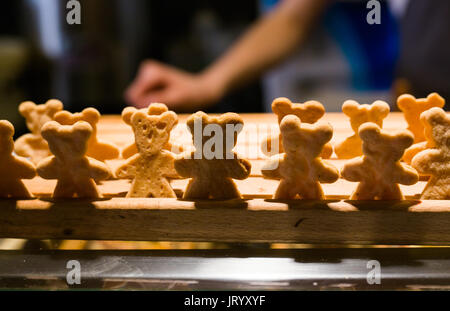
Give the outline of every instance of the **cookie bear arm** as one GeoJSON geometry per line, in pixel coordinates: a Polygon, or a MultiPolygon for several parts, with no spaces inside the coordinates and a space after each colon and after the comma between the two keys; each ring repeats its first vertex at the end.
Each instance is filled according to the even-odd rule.
{"type": "Polygon", "coordinates": [[[345,179],[349,181],[354,182],[361,181],[364,177],[364,176],[367,172],[365,174],[363,167],[363,159],[362,157],[358,157],[348,161],[344,166],[343,170],[342,168],[341,176],[345,179]]]}
{"type": "Polygon", "coordinates": [[[419,180],[419,176],[416,170],[412,167],[408,165],[400,163],[399,162],[397,168],[396,166],[396,170],[398,170],[398,174],[394,176],[398,176],[398,180],[394,181],[397,183],[405,185],[411,185],[416,184],[419,180]]]}
{"type": "Polygon", "coordinates": [[[195,159],[191,159],[179,158],[174,161],[174,167],[179,176],[186,178],[189,178],[194,176],[193,171],[194,173],[195,167],[195,159]]]}
{"type": "Polygon", "coordinates": [[[332,183],[336,182],[339,178],[340,174],[338,169],[332,165],[324,161],[320,160],[319,160],[316,167],[316,172],[319,182],[324,183],[332,183]]]}
{"type": "Polygon", "coordinates": [[[90,177],[95,180],[97,181],[101,180],[105,180],[112,176],[112,174],[108,166],[102,162],[99,161],[91,158],[90,160],[89,158],[89,163],[90,177]]]}
{"type": "Polygon", "coordinates": [[[14,170],[18,178],[23,179],[33,179],[36,175],[36,169],[34,165],[28,160],[24,158],[20,157],[15,157],[14,166],[15,167],[11,167],[11,170],[14,170]]]}
{"type": "Polygon", "coordinates": [[[229,160],[231,161],[226,163],[230,165],[227,168],[229,177],[240,180],[246,179],[250,175],[251,169],[251,164],[248,160],[244,159],[237,159],[233,160],[229,160]]]}
{"type": "Polygon", "coordinates": [[[265,178],[274,179],[281,179],[282,175],[281,177],[280,167],[282,164],[282,158],[279,156],[274,156],[267,161],[261,169],[262,174],[265,178]]]}
{"type": "Polygon", "coordinates": [[[175,179],[180,178],[180,176],[177,172],[175,168],[175,155],[168,151],[163,151],[162,154],[162,159],[165,163],[164,176],[168,178],[172,178],[175,179]]]}
{"type": "Polygon", "coordinates": [[[59,177],[59,173],[60,167],[59,163],[57,163],[56,159],[53,155],[52,157],[48,157],[43,160],[38,164],[37,169],[37,174],[41,177],[45,179],[58,179],[59,177]]]}
{"type": "Polygon", "coordinates": [[[436,149],[428,149],[417,154],[412,160],[411,164],[420,174],[429,175],[433,175],[436,171],[436,165],[442,165],[442,159],[441,152],[436,149]]]}
{"type": "Polygon", "coordinates": [[[136,163],[140,157],[139,153],[134,155],[134,156],[130,158],[123,164],[116,169],[115,174],[117,178],[125,179],[130,178],[130,179],[135,177],[136,173],[136,163]]]}

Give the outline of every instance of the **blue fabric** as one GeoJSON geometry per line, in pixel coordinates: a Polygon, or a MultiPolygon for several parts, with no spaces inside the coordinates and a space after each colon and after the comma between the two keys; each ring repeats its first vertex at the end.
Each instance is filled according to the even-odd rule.
{"type": "Polygon", "coordinates": [[[381,9],[381,25],[372,25],[368,24],[366,18],[369,11],[366,7],[366,1],[359,2],[337,2],[332,5],[327,12],[324,19],[324,23],[328,31],[336,41],[349,63],[352,73],[352,84],[354,88],[359,90],[376,89],[388,89],[392,84],[396,64],[399,54],[399,34],[397,22],[391,13],[387,3],[382,2],[381,9]]]}
{"type": "MultiPolygon", "coordinates": [[[[325,14],[323,22],[326,29],[334,39],[340,48],[348,63],[351,70],[352,81],[351,82],[353,88],[357,90],[381,90],[390,88],[394,78],[394,73],[399,54],[399,32],[397,22],[391,13],[388,5],[385,1],[381,1],[381,25],[369,25],[366,19],[369,11],[366,7],[368,1],[335,1],[330,6],[325,14]]],[[[262,11],[265,12],[273,8],[280,0],[260,0],[262,11]]]]}

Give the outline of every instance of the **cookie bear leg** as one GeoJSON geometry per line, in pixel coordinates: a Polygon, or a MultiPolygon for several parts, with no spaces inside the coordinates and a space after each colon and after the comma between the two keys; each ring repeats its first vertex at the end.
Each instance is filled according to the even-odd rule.
{"type": "Polygon", "coordinates": [[[450,198],[450,178],[444,179],[439,179],[435,177],[430,177],[430,179],[423,192],[421,196],[421,199],[426,200],[449,200],[450,198]]]}
{"type": "Polygon", "coordinates": [[[92,198],[100,198],[102,197],[99,193],[96,185],[93,179],[88,179],[90,180],[83,181],[78,183],[76,187],[76,192],[79,198],[83,198],[87,199],[92,198]]]}
{"type": "Polygon", "coordinates": [[[299,191],[298,187],[294,184],[287,181],[283,179],[284,180],[281,180],[279,185],[274,195],[274,199],[286,200],[293,199],[295,198],[299,191]]]}
{"type": "Polygon", "coordinates": [[[214,199],[218,199],[222,200],[229,199],[237,199],[241,198],[241,195],[236,186],[233,180],[229,178],[225,179],[224,179],[222,183],[219,183],[213,186],[211,190],[211,194],[214,199]]]}
{"type": "Polygon", "coordinates": [[[355,191],[352,195],[350,199],[353,200],[374,200],[376,195],[377,195],[378,189],[373,185],[369,185],[365,183],[361,182],[362,183],[359,183],[355,191]]]}
{"type": "Polygon", "coordinates": [[[320,184],[318,183],[310,183],[304,186],[303,186],[299,194],[300,194],[301,198],[307,200],[322,200],[325,198],[323,190],[320,184]]]}
{"type": "Polygon", "coordinates": [[[131,186],[130,190],[127,195],[127,198],[147,198],[152,197],[151,193],[149,193],[147,182],[147,181],[140,179],[134,179],[131,186]]]}
{"type": "Polygon", "coordinates": [[[155,185],[151,188],[152,196],[158,198],[176,198],[176,195],[172,188],[167,180],[158,180],[160,181],[152,182],[153,185],[155,185]]]}
{"type": "Polygon", "coordinates": [[[69,181],[59,180],[58,181],[53,194],[53,198],[73,198],[76,193],[76,190],[72,182],[69,181]]]}
{"type": "Polygon", "coordinates": [[[9,192],[12,198],[23,199],[28,199],[33,197],[22,181],[18,181],[11,184],[9,192]]]}
{"type": "Polygon", "coordinates": [[[186,199],[208,199],[210,193],[209,186],[207,183],[200,181],[197,179],[191,179],[189,182],[184,194],[183,198],[186,199]]]}
{"type": "Polygon", "coordinates": [[[403,194],[402,193],[398,184],[387,185],[383,190],[383,192],[378,199],[383,200],[403,200],[404,198],[403,194]]]}

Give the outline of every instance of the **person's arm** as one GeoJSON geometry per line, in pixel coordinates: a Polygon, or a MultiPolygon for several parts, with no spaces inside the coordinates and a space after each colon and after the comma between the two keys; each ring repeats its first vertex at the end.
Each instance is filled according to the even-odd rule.
{"type": "Polygon", "coordinates": [[[251,81],[259,76],[265,71],[281,61],[294,51],[306,36],[317,16],[323,9],[328,0],[283,0],[273,11],[265,16],[249,29],[246,34],[217,61],[200,74],[190,74],[166,65],[152,61],[147,61],[142,65],[137,77],[128,90],[126,95],[131,104],[140,107],[146,107],[151,102],[162,102],[175,109],[197,109],[205,107],[217,101],[230,91],[251,81]]]}

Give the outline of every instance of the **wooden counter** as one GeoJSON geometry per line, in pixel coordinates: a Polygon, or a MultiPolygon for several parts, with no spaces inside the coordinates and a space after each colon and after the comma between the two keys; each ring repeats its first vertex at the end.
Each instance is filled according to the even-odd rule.
{"type": "MultiPolygon", "coordinates": [[[[412,186],[401,186],[407,201],[391,202],[384,201],[352,202],[347,200],[357,184],[341,180],[333,184],[322,185],[329,201],[308,201],[296,200],[284,202],[270,200],[278,185],[277,181],[263,179],[260,169],[265,159],[259,150],[269,128],[277,130],[276,117],[270,114],[244,114],[245,126],[239,137],[236,151],[252,161],[252,175],[246,180],[236,182],[245,200],[223,201],[187,201],[172,199],[124,199],[131,183],[126,180],[109,180],[99,186],[106,198],[95,202],[77,200],[61,201],[49,200],[56,182],[38,178],[25,182],[31,191],[42,199],[23,201],[4,200],[0,202],[0,238],[71,239],[98,240],[195,241],[222,242],[285,242],[321,244],[395,244],[450,245],[450,201],[418,201],[426,182],[422,181],[412,186]]],[[[133,141],[132,129],[122,122],[118,116],[104,116],[99,126],[99,138],[113,142],[122,148],[133,141]]],[[[341,113],[327,113],[323,120],[330,122],[334,129],[332,145],[352,134],[348,119],[341,113]]],[[[172,143],[185,146],[192,145],[191,137],[184,124],[186,116],[180,116],[180,124],[173,130],[172,143]]],[[[391,113],[385,122],[384,129],[397,130],[406,128],[406,123],[400,113],[391,113]]],[[[182,194],[188,180],[174,180],[172,184],[178,195],[182,194]]],[[[330,162],[339,168],[346,162],[332,158],[330,162]]],[[[107,162],[113,169],[124,160],[114,160],[107,162]]]]}

